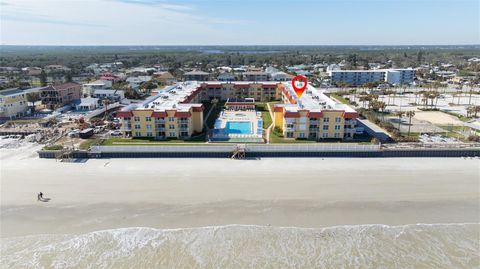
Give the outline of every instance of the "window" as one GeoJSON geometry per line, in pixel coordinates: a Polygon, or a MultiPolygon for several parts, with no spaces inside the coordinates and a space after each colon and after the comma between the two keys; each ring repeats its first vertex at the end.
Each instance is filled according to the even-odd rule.
{"type": "Polygon", "coordinates": [[[287,138],[293,138],[294,137],[294,133],[292,132],[287,132],[286,135],[287,138]]]}
{"type": "Polygon", "coordinates": [[[335,130],[340,130],[341,128],[341,126],[339,125],[335,125],[335,130]]]}
{"type": "Polygon", "coordinates": [[[136,129],[140,129],[141,128],[140,124],[135,124],[134,127],[136,129]]]}
{"type": "Polygon", "coordinates": [[[292,129],[294,128],[294,125],[292,124],[287,124],[287,128],[292,129]]]}
{"type": "Polygon", "coordinates": [[[141,132],[135,132],[135,136],[141,136],[141,132]]]}
{"type": "Polygon", "coordinates": [[[323,119],[323,122],[329,122],[329,118],[327,117],[323,119]]]}
{"type": "Polygon", "coordinates": [[[153,133],[151,132],[147,132],[147,137],[152,137],[153,135],[153,133]]]}
{"type": "Polygon", "coordinates": [[[341,123],[341,118],[340,117],[336,117],[335,120],[335,122],[339,123],[340,121],[341,123]]]}
{"type": "Polygon", "coordinates": [[[323,133],[322,137],[323,135],[323,138],[328,138],[328,133],[323,133]]]}
{"type": "Polygon", "coordinates": [[[158,132],[158,136],[161,137],[165,136],[165,132],[158,132]]]}
{"type": "Polygon", "coordinates": [[[148,122],[151,122],[151,117],[147,117],[144,119],[148,122]]]}
{"type": "Polygon", "coordinates": [[[176,137],[176,132],[169,132],[169,137],[176,137]]]}
{"type": "Polygon", "coordinates": [[[299,133],[299,138],[305,138],[305,133],[299,133]]]}
{"type": "Polygon", "coordinates": [[[171,124],[169,125],[169,129],[175,129],[175,126],[171,124]]]}
{"type": "Polygon", "coordinates": [[[329,128],[329,126],[328,125],[324,125],[323,128],[323,130],[328,130],[329,128]]]}
{"type": "Polygon", "coordinates": [[[176,119],[173,117],[169,117],[169,121],[172,122],[176,119]]]}
{"type": "Polygon", "coordinates": [[[136,116],[134,117],[134,121],[138,121],[136,122],[140,121],[140,117],[136,116]]]}
{"type": "Polygon", "coordinates": [[[152,129],[152,125],[148,124],[146,126],[147,130],[151,130],[152,129]]]}
{"type": "Polygon", "coordinates": [[[335,133],[334,136],[336,138],[340,138],[340,134],[339,133],[335,133]]]}

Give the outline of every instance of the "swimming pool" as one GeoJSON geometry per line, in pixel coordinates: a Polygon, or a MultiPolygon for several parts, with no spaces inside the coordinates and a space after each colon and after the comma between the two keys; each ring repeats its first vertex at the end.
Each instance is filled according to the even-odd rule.
{"type": "Polygon", "coordinates": [[[226,124],[224,131],[225,134],[252,134],[252,126],[251,122],[247,121],[227,121],[226,124]]]}

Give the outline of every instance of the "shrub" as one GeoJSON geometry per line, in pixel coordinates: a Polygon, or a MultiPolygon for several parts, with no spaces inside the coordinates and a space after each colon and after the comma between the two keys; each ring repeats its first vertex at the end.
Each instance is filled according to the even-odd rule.
{"type": "Polygon", "coordinates": [[[52,145],[49,145],[44,147],[44,150],[62,150],[63,148],[63,146],[61,145],[56,144],[52,145]]]}

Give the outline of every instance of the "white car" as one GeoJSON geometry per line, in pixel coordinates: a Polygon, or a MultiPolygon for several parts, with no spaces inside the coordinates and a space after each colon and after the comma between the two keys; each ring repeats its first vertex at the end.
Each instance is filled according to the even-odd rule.
{"type": "Polygon", "coordinates": [[[111,131],[110,134],[112,136],[121,136],[124,134],[120,131],[116,130],[115,131],[111,131]]]}

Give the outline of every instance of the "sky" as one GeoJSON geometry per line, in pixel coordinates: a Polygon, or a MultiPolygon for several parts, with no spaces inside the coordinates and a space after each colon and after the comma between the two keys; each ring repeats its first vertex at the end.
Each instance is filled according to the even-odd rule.
{"type": "Polygon", "coordinates": [[[188,1],[146,0],[0,0],[0,44],[5,45],[445,45],[480,44],[480,0],[299,0],[295,1],[277,0],[192,0],[188,1]]]}

